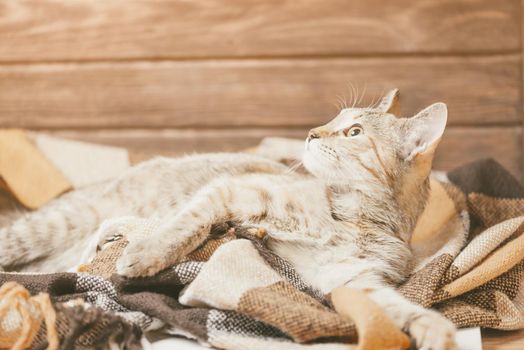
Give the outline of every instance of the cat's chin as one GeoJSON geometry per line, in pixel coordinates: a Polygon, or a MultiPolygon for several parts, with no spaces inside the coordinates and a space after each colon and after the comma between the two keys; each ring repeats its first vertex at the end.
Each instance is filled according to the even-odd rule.
{"type": "Polygon", "coordinates": [[[317,162],[311,154],[310,151],[306,150],[303,155],[302,163],[306,170],[311,174],[316,177],[318,176],[317,173],[317,168],[316,164],[317,162]]]}
{"type": "Polygon", "coordinates": [[[331,169],[327,159],[326,162],[328,164],[324,164],[318,158],[306,151],[303,157],[303,164],[306,170],[313,176],[327,185],[346,185],[350,183],[354,184],[358,182],[348,178],[341,178],[335,175],[337,172],[337,170],[331,169]]]}
{"type": "Polygon", "coordinates": [[[327,167],[318,160],[310,151],[306,150],[303,156],[303,164],[306,169],[310,174],[319,179],[327,181],[330,178],[332,178],[332,174],[327,167]]]}

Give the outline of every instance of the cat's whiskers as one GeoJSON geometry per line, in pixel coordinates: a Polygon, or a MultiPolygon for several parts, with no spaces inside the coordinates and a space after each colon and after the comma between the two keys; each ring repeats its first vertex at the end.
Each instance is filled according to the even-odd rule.
{"type": "Polygon", "coordinates": [[[380,101],[381,95],[378,95],[375,93],[372,100],[367,108],[368,109],[376,109],[378,101],[380,101]]]}
{"type": "Polygon", "coordinates": [[[336,150],[324,144],[320,144],[319,149],[320,151],[326,155],[329,159],[333,160],[338,161],[340,158],[336,150]]]}
{"type": "Polygon", "coordinates": [[[384,93],[385,89],[383,88],[382,87],[381,94],[380,92],[379,97],[373,106],[373,109],[379,108],[378,107],[380,104],[381,100],[380,95],[381,97],[384,93]]]}
{"type": "Polygon", "coordinates": [[[353,92],[350,84],[352,83],[350,81],[347,85],[347,89],[349,94],[350,94],[350,101],[351,103],[354,99],[353,92]]]}
{"type": "Polygon", "coordinates": [[[341,105],[339,99],[338,101],[338,97],[335,101],[332,101],[333,106],[335,107],[336,111],[340,111],[341,109],[341,105]]]}
{"type": "Polygon", "coordinates": [[[354,108],[356,103],[356,101],[358,97],[358,90],[350,81],[351,90],[352,94],[352,98],[353,104],[352,102],[351,108],[354,108]]]}
{"type": "Polygon", "coordinates": [[[295,172],[299,167],[303,165],[303,164],[302,160],[297,160],[293,161],[284,174],[289,175],[295,172]]]}
{"type": "Polygon", "coordinates": [[[345,96],[341,95],[336,95],[337,101],[338,102],[337,106],[338,110],[342,110],[343,109],[348,108],[347,105],[347,100],[345,96]]]}
{"type": "Polygon", "coordinates": [[[359,104],[363,101],[362,100],[366,93],[367,88],[367,84],[365,84],[364,88],[361,95],[360,94],[360,98],[358,100],[357,105],[361,105],[359,104]]]}

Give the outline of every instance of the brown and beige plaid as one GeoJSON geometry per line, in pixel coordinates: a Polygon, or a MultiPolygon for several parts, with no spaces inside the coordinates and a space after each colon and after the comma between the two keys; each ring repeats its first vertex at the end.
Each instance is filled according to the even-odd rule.
{"type": "MultiPolygon", "coordinates": [[[[46,293],[50,296],[56,317],[54,325],[62,349],[83,348],[103,348],[115,343],[126,349],[140,349],[144,343],[143,334],[160,327],[163,332],[189,337],[218,348],[235,349],[289,349],[306,347],[316,349],[347,349],[349,344],[372,342],[375,347],[385,346],[385,330],[390,326],[382,313],[357,293],[348,293],[345,307],[349,312],[336,312],[329,298],[305,283],[289,263],[266,248],[264,239],[250,233],[249,229],[226,223],[216,227],[211,239],[180,263],[152,277],[127,279],[115,274],[115,262],[131,236],[109,245],[81,273],[33,274],[0,273],[0,285],[13,281],[27,289],[31,295],[46,293]]],[[[524,188],[495,161],[485,160],[459,168],[432,182],[431,200],[415,231],[412,243],[415,258],[413,275],[397,289],[409,299],[424,306],[438,310],[460,327],[477,326],[506,330],[524,328],[524,188]]],[[[0,299],[0,311],[4,306],[8,312],[0,315],[0,340],[6,333],[11,336],[22,329],[20,310],[0,299]]],[[[41,310],[31,309],[40,328],[32,342],[31,348],[44,350],[48,345],[47,327],[41,310]]],[[[400,348],[406,346],[401,336],[395,346],[400,348]]]]}

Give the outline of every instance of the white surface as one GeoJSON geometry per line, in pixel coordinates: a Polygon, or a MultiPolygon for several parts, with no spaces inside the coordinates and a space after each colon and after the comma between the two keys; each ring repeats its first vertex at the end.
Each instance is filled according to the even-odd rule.
{"type": "Polygon", "coordinates": [[[34,140],[37,146],[44,155],[65,175],[75,188],[79,188],[90,184],[117,177],[130,167],[129,160],[128,151],[123,148],[93,144],[77,141],[67,140],[40,134],[37,134],[34,140]]]}
{"type": "Polygon", "coordinates": [[[152,343],[152,350],[169,350],[173,349],[182,350],[193,350],[204,349],[209,350],[210,348],[202,346],[195,341],[187,339],[176,337],[165,339],[152,343]]]}
{"type": "MultiPolygon", "coordinates": [[[[480,328],[472,328],[460,329],[457,333],[457,344],[459,350],[482,350],[481,335],[480,328]]],[[[172,349],[183,350],[210,349],[199,344],[195,341],[181,338],[172,337],[174,338],[165,339],[152,343],[152,350],[168,350],[172,349]]]]}
{"type": "Polygon", "coordinates": [[[458,348],[460,350],[482,350],[481,332],[479,326],[474,328],[468,328],[460,329],[457,333],[457,339],[456,337],[458,348]]]}

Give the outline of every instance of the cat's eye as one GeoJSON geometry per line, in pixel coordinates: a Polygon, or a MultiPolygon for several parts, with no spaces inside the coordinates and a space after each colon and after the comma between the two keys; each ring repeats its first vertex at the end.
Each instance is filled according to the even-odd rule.
{"type": "Polygon", "coordinates": [[[363,130],[361,126],[357,124],[352,126],[351,127],[344,130],[344,135],[348,137],[352,137],[357,136],[361,134],[363,130]]]}

